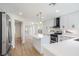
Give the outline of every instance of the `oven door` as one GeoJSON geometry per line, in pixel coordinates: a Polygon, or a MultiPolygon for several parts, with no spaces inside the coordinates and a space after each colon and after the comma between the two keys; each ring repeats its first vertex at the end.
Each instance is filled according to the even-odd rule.
{"type": "Polygon", "coordinates": [[[54,34],[50,36],[50,43],[53,43],[58,42],[58,38],[56,34],[55,36],[54,34]]]}

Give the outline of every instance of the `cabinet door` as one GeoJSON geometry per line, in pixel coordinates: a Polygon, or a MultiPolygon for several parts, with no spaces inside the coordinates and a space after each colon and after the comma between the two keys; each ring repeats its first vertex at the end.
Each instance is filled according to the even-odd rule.
{"type": "Polygon", "coordinates": [[[70,20],[69,24],[71,27],[72,29],[74,24],[74,28],[79,28],[79,12],[76,13],[72,13],[74,14],[69,15],[69,20],[70,20]]]}
{"type": "Polygon", "coordinates": [[[60,27],[62,28],[66,28],[64,29],[69,28],[69,17],[67,16],[62,16],[60,19],[60,27]]]}
{"type": "Polygon", "coordinates": [[[75,13],[68,14],[63,16],[61,16],[60,21],[60,25],[62,29],[64,25],[64,28],[70,29],[75,28],[75,29],[79,29],[79,12],[75,12],[75,13]]]}

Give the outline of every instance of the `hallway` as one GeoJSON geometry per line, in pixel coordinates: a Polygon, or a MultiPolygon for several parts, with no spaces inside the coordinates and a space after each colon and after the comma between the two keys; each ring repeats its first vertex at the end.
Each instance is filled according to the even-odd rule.
{"type": "Polygon", "coordinates": [[[41,56],[35,49],[34,47],[33,49],[32,42],[31,44],[30,39],[26,40],[26,43],[24,44],[22,44],[20,39],[17,39],[16,42],[16,47],[15,48],[11,50],[11,55],[14,56],[41,56]]]}

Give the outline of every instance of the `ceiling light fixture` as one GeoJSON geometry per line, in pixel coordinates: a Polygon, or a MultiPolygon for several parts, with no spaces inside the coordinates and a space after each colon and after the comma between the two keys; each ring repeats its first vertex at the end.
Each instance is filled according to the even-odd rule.
{"type": "Polygon", "coordinates": [[[23,13],[21,12],[19,12],[19,15],[23,15],[23,13]]]}
{"type": "Polygon", "coordinates": [[[56,10],[56,12],[61,12],[58,10],[56,10]]]}
{"type": "Polygon", "coordinates": [[[39,23],[42,24],[42,22],[39,23]]]}
{"type": "Polygon", "coordinates": [[[55,6],[57,4],[55,3],[49,3],[49,6],[55,6]]]}
{"type": "Polygon", "coordinates": [[[32,21],[32,26],[34,24],[32,21]]]}
{"type": "Polygon", "coordinates": [[[43,19],[45,17],[40,17],[43,19]]]}

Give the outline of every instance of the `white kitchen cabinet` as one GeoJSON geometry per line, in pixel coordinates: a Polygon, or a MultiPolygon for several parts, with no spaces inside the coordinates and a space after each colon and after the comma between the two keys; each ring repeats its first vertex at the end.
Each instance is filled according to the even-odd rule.
{"type": "Polygon", "coordinates": [[[62,41],[67,39],[68,38],[61,35],[58,36],[58,41],[62,41]]]}
{"type": "Polygon", "coordinates": [[[43,56],[56,56],[48,50],[43,46],[43,56]]]}
{"type": "Polygon", "coordinates": [[[68,28],[69,26],[69,21],[68,23],[69,19],[68,21],[68,16],[61,16],[60,19],[60,26],[61,28],[65,27],[63,28],[68,28]]]}
{"type": "Polygon", "coordinates": [[[50,44],[50,37],[48,36],[44,36],[43,38],[33,37],[33,45],[36,50],[41,54],[43,54],[43,49],[42,45],[50,44]]]}
{"type": "Polygon", "coordinates": [[[41,54],[42,53],[41,50],[41,39],[39,38],[35,38],[34,36],[33,41],[33,45],[36,50],[41,54]]]}
{"type": "Polygon", "coordinates": [[[76,13],[72,13],[65,15],[64,15],[60,17],[60,27],[63,28],[63,25],[65,29],[72,29],[73,27],[72,26],[74,25],[74,28],[79,29],[79,12],[74,12],[76,13]]]}

